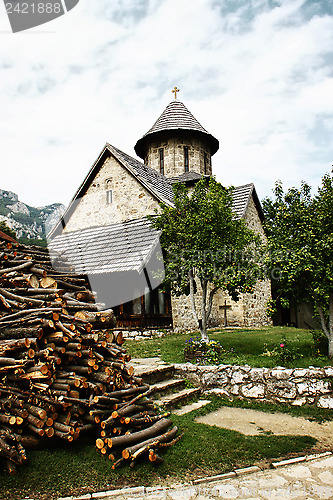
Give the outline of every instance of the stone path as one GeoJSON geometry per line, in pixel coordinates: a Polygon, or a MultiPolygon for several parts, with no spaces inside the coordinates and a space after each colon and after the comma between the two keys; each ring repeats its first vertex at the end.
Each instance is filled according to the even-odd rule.
{"type": "Polygon", "coordinates": [[[88,500],[92,499],[105,500],[214,500],[218,499],[259,500],[319,500],[333,498],[333,454],[329,452],[321,455],[305,457],[274,463],[275,468],[261,471],[256,467],[237,470],[228,474],[195,481],[193,485],[181,485],[170,487],[162,487],[148,488],[140,487],[90,494],[79,497],[69,497],[58,500],[88,500]]]}

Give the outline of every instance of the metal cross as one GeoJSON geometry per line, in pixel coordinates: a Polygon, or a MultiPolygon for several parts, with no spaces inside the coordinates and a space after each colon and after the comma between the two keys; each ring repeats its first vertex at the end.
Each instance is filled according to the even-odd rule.
{"type": "Polygon", "coordinates": [[[177,87],[176,85],[172,91],[175,95],[175,99],[177,99],[177,92],[181,91],[177,88],[177,87]]]}

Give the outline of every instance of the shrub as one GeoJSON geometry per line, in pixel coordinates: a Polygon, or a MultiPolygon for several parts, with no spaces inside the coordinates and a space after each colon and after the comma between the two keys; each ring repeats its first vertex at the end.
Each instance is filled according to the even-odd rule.
{"type": "Polygon", "coordinates": [[[293,361],[302,357],[303,356],[300,352],[300,348],[292,346],[290,342],[288,342],[283,338],[280,343],[275,346],[269,351],[266,343],[265,345],[265,349],[262,355],[263,356],[275,357],[279,363],[287,364],[293,361]]]}
{"type": "MultiPolygon", "coordinates": [[[[186,361],[197,362],[203,364],[217,364],[221,363],[221,358],[228,354],[221,344],[217,341],[211,340],[209,342],[205,342],[197,337],[185,341],[184,356],[186,361]]],[[[234,352],[232,348],[230,352],[234,352]]]]}
{"type": "Polygon", "coordinates": [[[313,339],[314,357],[323,356],[327,357],[328,355],[328,340],[326,336],[322,331],[318,330],[310,330],[313,339]]]}

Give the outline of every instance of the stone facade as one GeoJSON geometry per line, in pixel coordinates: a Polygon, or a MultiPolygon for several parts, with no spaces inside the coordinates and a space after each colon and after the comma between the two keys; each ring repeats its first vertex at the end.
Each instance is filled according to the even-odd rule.
{"type": "Polygon", "coordinates": [[[309,404],[324,408],[333,408],[333,394],[332,387],[333,367],[315,368],[317,367],[287,369],[283,367],[269,368],[252,368],[248,366],[225,365],[203,366],[187,363],[175,365],[177,374],[185,376],[194,383],[202,388],[230,398],[237,398],[250,400],[257,399],[264,401],[279,403],[289,403],[296,406],[301,406],[309,404]]]}
{"type": "Polygon", "coordinates": [[[208,143],[202,140],[188,136],[174,137],[166,136],[156,140],[152,140],[146,153],[146,159],[145,163],[152,168],[168,177],[177,177],[185,172],[184,153],[184,147],[188,147],[188,170],[199,173],[203,175],[212,175],[211,155],[208,143]],[[160,149],[163,153],[164,173],[160,171],[160,149]]]}
{"type": "Polygon", "coordinates": [[[65,231],[73,231],[89,227],[106,225],[118,222],[141,218],[147,215],[154,213],[155,208],[159,209],[158,201],[126,170],[120,164],[116,159],[111,156],[106,160],[93,181],[88,188],[87,192],[78,202],[75,210],[65,227],[65,231]],[[107,199],[107,192],[112,190],[111,199],[107,199]]]}

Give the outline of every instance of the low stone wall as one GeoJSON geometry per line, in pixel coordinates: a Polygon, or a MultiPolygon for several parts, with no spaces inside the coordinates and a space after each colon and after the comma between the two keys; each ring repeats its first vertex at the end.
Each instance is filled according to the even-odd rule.
{"type": "Polygon", "coordinates": [[[127,340],[143,340],[151,338],[159,337],[160,338],[172,332],[171,330],[169,331],[170,330],[163,331],[155,329],[149,329],[145,330],[115,330],[115,332],[117,332],[121,331],[123,335],[123,338],[127,340]]]}
{"type": "Polygon", "coordinates": [[[333,367],[318,368],[316,367],[287,369],[283,367],[267,368],[253,368],[249,366],[222,365],[204,366],[187,363],[175,365],[177,374],[187,378],[195,384],[201,386],[203,390],[208,390],[230,398],[237,398],[251,400],[255,399],[279,403],[288,403],[299,406],[310,404],[325,408],[333,408],[333,367]]]}

